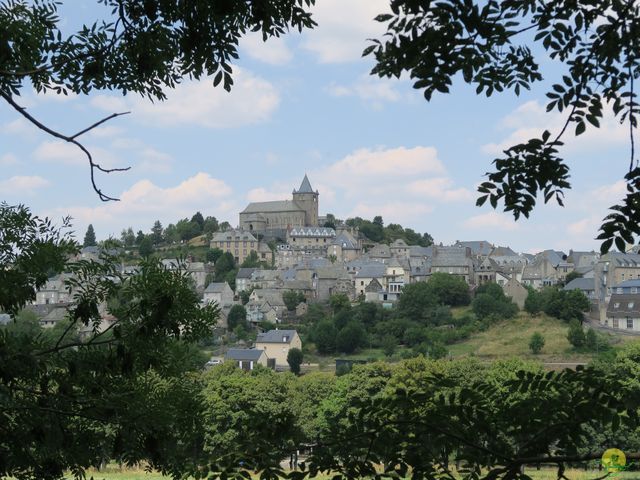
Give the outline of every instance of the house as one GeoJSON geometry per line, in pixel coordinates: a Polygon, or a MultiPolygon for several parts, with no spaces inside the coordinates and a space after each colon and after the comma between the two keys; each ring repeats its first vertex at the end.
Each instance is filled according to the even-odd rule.
{"type": "Polygon", "coordinates": [[[233,256],[237,264],[242,263],[250,254],[252,250],[258,253],[258,239],[249,231],[238,229],[234,229],[223,232],[219,231],[214,234],[209,245],[212,249],[216,248],[229,253],[233,256]]]}
{"type": "Polygon", "coordinates": [[[367,287],[373,279],[376,279],[380,285],[386,273],[386,267],[383,263],[373,262],[365,266],[360,267],[355,273],[354,279],[354,283],[356,296],[364,295],[367,287]]]}
{"type": "Polygon", "coordinates": [[[197,289],[200,291],[205,287],[206,283],[207,270],[203,262],[189,262],[187,265],[187,271],[188,275],[192,278],[197,289]]]}
{"type": "Polygon", "coordinates": [[[402,239],[396,239],[390,246],[390,251],[393,256],[398,257],[402,257],[406,258],[410,257],[411,250],[408,244],[402,239]]]}
{"type": "Polygon", "coordinates": [[[502,285],[501,285],[506,296],[510,297],[514,303],[516,303],[520,309],[523,309],[526,299],[528,295],[528,291],[519,281],[514,278],[510,278],[502,285]]]}
{"type": "Polygon", "coordinates": [[[338,232],[336,237],[332,240],[331,244],[328,248],[327,253],[328,256],[334,256],[339,262],[348,262],[357,259],[361,253],[361,244],[354,235],[347,230],[342,229],[338,232]]]}
{"type": "Polygon", "coordinates": [[[470,248],[462,246],[433,246],[433,255],[431,261],[431,273],[441,272],[461,276],[469,284],[473,284],[474,280],[474,267],[470,248]]]}
{"type": "Polygon", "coordinates": [[[230,306],[234,301],[234,293],[227,282],[211,282],[204,291],[204,303],[213,302],[217,303],[219,307],[230,306]]]}
{"type": "Polygon", "coordinates": [[[225,355],[225,362],[233,362],[240,368],[247,371],[253,370],[257,365],[268,366],[268,357],[264,350],[256,349],[244,349],[234,348],[228,350],[225,355]]]}
{"type": "Polygon", "coordinates": [[[316,298],[321,301],[328,301],[332,295],[340,293],[346,294],[351,300],[355,299],[355,288],[351,277],[343,266],[335,265],[327,267],[323,267],[315,269],[313,279],[316,291],[316,298]]]}
{"type": "Polygon", "coordinates": [[[275,361],[275,368],[288,368],[287,356],[291,348],[302,349],[302,345],[301,340],[296,330],[275,330],[270,330],[266,332],[258,334],[255,344],[255,349],[264,351],[269,359],[275,361]]]}
{"type": "Polygon", "coordinates": [[[482,259],[490,255],[490,254],[494,249],[494,245],[485,240],[483,241],[456,241],[453,247],[464,248],[469,248],[472,256],[482,259]]]}
{"type": "Polygon", "coordinates": [[[606,312],[606,317],[602,323],[611,328],[637,332],[640,331],[640,294],[620,294],[614,293],[611,296],[606,312]]]}
{"type": "Polygon", "coordinates": [[[35,305],[65,304],[71,301],[71,295],[67,289],[64,281],[68,278],[63,273],[50,278],[47,281],[36,293],[36,298],[34,302],[35,305]]]}
{"type": "Polygon", "coordinates": [[[288,230],[286,238],[287,244],[293,248],[306,250],[309,249],[315,250],[319,249],[326,250],[336,236],[336,232],[332,227],[293,227],[288,230]]]}
{"type": "Polygon", "coordinates": [[[239,268],[238,272],[236,276],[236,291],[237,293],[251,289],[251,279],[252,275],[256,268],[239,268]]]}
{"type": "Polygon", "coordinates": [[[579,290],[583,292],[592,302],[596,300],[595,289],[595,280],[592,278],[575,278],[568,283],[564,288],[564,290],[579,290]]]}
{"type": "Polygon", "coordinates": [[[379,295],[383,290],[381,283],[375,278],[373,278],[366,287],[364,292],[366,302],[376,302],[380,301],[379,299],[379,295]]]}

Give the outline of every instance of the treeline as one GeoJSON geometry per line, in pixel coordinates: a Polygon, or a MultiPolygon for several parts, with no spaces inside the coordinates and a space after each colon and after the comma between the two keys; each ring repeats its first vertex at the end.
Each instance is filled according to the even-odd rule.
{"type": "MultiPolygon", "coordinates": [[[[371,220],[367,220],[360,217],[350,218],[343,222],[348,226],[353,227],[358,227],[361,234],[372,242],[389,244],[398,239],[402,239],[409,245],[429,246],[433,244],[433,239],[431,235],[427,233],[421,234],[410,228],[403,228],[401,225],[392,223],[385,226],[382,216],[376,216],[371,220]]],[[[334,228],[342,221],[336,219],[334,215],[328,213],[326,222],[324,226],[334,228]]]]}
{"type": "Polygon", "coordinates": [[[352,372],[337,377],[331,374],[313,373],[298,377],[261,368],[246,372],[228,363],[213,368],[202,379],[198,422],[186,440],[203,445],[188,459],[207,471],[226,472],[242,469],[268,471],[275,477],[285,475],[278,468],[283,459],[291,458],[303,446],[313,446],[299,479],[316,470],[356,478],[375,474],[376,465],[385,464],[399,477],[407,476],[407,470],[458,473],[466,469],[482,470],[481,478],[504,478],[496,473],[513,468],[519,475],[522,467],[535,468],[536,458],[542,463],[557,463],[578,466],[597,465],[600,459],[590,455],[615,445],[627,452],[640,448],[636,411],[640,405],[636,394],[640,386],[636,376],[640,347],[634,346],[622,352],[609,364],[596,366],[581,372],[546,372],[540,364],[514,359],[485,364],[471,358],[451,361],[418,358],[394,364],[378,363],[355,366],[352,372]]]}

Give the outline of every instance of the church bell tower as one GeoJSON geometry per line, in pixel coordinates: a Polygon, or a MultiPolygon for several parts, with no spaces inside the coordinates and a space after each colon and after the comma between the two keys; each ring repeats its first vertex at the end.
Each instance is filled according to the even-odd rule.
{"type": "Polygon", "coordinates": [[[298,190],[294,189],[292,194],[294,202],[301,208],[305,210],[305,226],[318,226],[318,201],[319,195],[318,190],[314,192],[306,174],[298,190]]]}

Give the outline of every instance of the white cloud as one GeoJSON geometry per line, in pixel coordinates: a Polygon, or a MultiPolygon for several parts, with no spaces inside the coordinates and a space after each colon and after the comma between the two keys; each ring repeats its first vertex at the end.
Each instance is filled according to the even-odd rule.
{"type": "Polygon", "coordinates": [[[248,192],[246,197],[248,202],[261,202],[281,200],[286,200],[291,199],[291,193],[289,192],[273,190],[269,190],[265,188],[260,187],[252,189],[248,192]]]}
{"type": "Polygon", "coordinates": [[[241,49],[252,58],[271,65],[283,65],[291,61],[293,54],[288,47],[284,36],[279,37],[271,37],[265,42],[263,41],[262,34],[258,32],[250,32],[241,39],[240,44],[241,49]]]}
{"type": "Polygon", "coordinates": [[[0,134],[3,134],[11,136],[18,136],[31,139],[34,138],[38,130],[36,127],[23,118],[20,117],[15,119],[0,126],[0,134]]]}
{"type": "Polygon", "coordinates": [[[166,127],[182,125],[193,125],[211,128],[232,128],[267,122],[280,104],[280,95],[271,83],[241,68],[234,67],[233,77],[234,83],[231,92],[227,92],[220,86],[214,88],[212,79],[208,78],[198,81],[186,81],[167,93],[169,99],[153,103],[144,98],[137,97],[126,101],[121,97],[102,96],[92,99],[93,105],[111,112],[115,111],[132,110],[131,119],[147,124],[166,127]]]}
{"type": "Polygon", "coordinates": [[[509,231],[516,230],[519,226],[512,217],[493,211],[491,211],[486,213],[473,216],[467,219],[463,222],[463,226],[467,228],[476,230],[485,229],[494,231],[497,230],[504,230],[509,231]]]}
{"type": "Polygon", "coordinates": [[[608,207],[621,200],[627,195],[627,185],[624,180],[620,180],[612,184],[600,186],[589,193],[588,197],[598,201],[599,204],[608,207]]]}
{"type": "MultiPolygon", "coordinates": [[[[533,138],[539,138],[544,130],[549,130],[553,136],[558,134],[562,129],[566,120],[567,112],[559,113],[555,112],[547,113],[545,107],[536,100],[521,105],[500,121],[500,129],[511,131],[505,138],[498,142],[482,145],[482,151],[488,154],[500,156],[504,150],[514,145],[525,142],[533,138]]],[[[575,124],[569,127],[561,139],[565,144],[562,148],[562,152],[581,152],[599,150],[605,150],[628,141],[628,127],[621,125],[614,117],[612,113],[605,110],[603,119],[600,120],[600,128],[596,128],[588,123],[586,132],[576,138],[574,134],[575,124]]]]}
{"type": "Polygon", "coordinates": [[[17,165],[19,162],[17,158],[14,154],[11,153],[7,153],[0,156],[0,166],[6,166],[17,165]]]}
{"type": "Polygon", "coordinates": [[[50,185],[50,182],[42,177],[38,176],[14,176],[0,182],[0,194],[7,195],[18,194],[22,195],[23,194],[32,195],[38,190],[50,185]]]}
{"type": "Polygon", "coordinates": [[[377,109],[381,108],[385,102],[396,102],[403,99],[407,100],[411,99],[410,95],[403,95],[396,90],[396,87],[404,82],[394,79],[381,79],[367,75],[360,77],[350,85],[343,85],[335,83],[331,83],[325,90],[332,96],[337,97],[348,97],[352,96],[357,98],[377,109]]]}
{"type": "Polygon", "coordinates": [[[407,191],[416,195],[434,199],[444,203],[463,201],[471,201],[473,198],[473,193],[469,190],[465,188],[453,188],[453,180],[447,177],[436,177],[427,179],[417,180],[407,185],[407,191]]]}
{"type": "Polygon", "coordinates": [[[374,150],[365,148],[357,150],[317,174],[324,183],[347,188],[359,184],[377,185],[385,190],[385,183],[391,179],[401,177],[403,178],[427,174],[442,174],[445,170],[437,155],[436,148],[419,146],[412,148],[400,147],[388,149],[380,147],[374,150]]]}
{"type": "Polygon", "coordinates": [[[302,47],[307,50],[313,52],[321,63],[335,63],[352,61],[360,59],[362,52],[369,44],[366,39],[380,37],[385,31],[384,25],[373,20],[377,15],[389,11],[389,0],[323,0],[317,2],[312,10],[314,18],[318,25],[315,29],[303,33],[302,47]]]}
{"type": "Polygon", "coordinates": [[[230,200],[232,189],[223,181],[212,177],[206,173],[199,173],[173,186],[161,187],[146,179],[137,182],[119,196],[120,202],[102,203],[95,207],[68,207],[58,208],[52,212],[44,212],[48,217],[70,214],[75,219],[74,223],[77,232],[84,231],[89,223],[93,224],[100,238],[106,238],[110,234],[119,236],[119,232],[130,225],[145,230],[150,228],[154,220],[159,219],[165,226],[181,218],[190,217],[197,211],[201,211],[204,215],[214,215],[220,219],[237,219],[238,206],[230,200]]]}

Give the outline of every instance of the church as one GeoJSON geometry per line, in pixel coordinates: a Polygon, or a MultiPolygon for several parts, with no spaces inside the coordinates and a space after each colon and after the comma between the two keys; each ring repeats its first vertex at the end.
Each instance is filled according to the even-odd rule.
{"type": "Polygon", "coordinates": [[[250,203],[239,215],[239,225],[240,229],[262,235],[266,238],[276,238],[285,239],[287,231],[293,227],[318,227],[318,202],[319,192],[313,190],[306,174],[298,190],[293,190],[291,200],[287,200],[250,203]]]}

